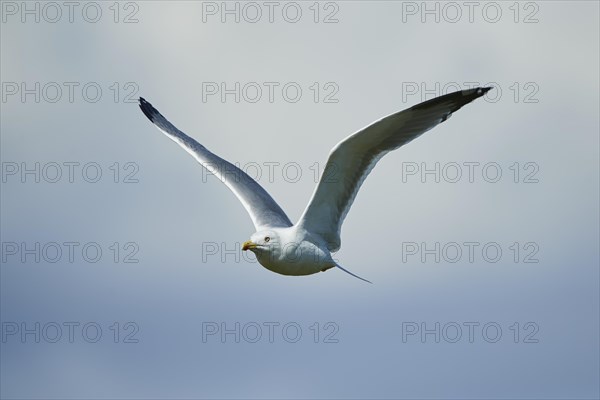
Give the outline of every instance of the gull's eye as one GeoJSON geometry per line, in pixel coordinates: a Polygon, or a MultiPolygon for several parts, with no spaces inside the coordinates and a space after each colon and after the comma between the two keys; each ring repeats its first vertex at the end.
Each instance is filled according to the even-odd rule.
{"type": "Polygon", "coordinates": [[[266,236],[268,237],[265,237],[264,241],[267,242],[271,241],[270,240],[270,237],[266,236]]]}

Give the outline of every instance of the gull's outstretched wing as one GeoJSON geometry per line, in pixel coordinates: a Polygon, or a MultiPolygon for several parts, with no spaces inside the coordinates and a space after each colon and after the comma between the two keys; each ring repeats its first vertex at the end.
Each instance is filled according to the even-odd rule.
{"type": "Polygon", "coordinates": [[[322,176],[308,205],[299,221],[298,225],[311,232],[320,235],[327,243],[331,251],[337,251],[341,245],[340,232],[343,221],[350,208],[361,185],[378,161],[388,152],[394,150],[407,143],[449,118],[451,114],[466,104],[482,96],[492,88],[488,87],[460,91],[441,96],[388,116],[374,123],[341,141],[332,150],[322,176]]]}
{"type": "Polygon", "coordinates": [[[149,103],[145,99],[140,98],[140,107],[144,114],[165,134],[189,153],[204,167],[214,174],[231,189],[241,202],[250,215],[256,229],[259,230],[270,227],[286,227],[293,226],[284,212],[268,193],[253,179],[243,171],[227,161],[212,153],[192,138],[188,136],[174,126],[149,103]]]}

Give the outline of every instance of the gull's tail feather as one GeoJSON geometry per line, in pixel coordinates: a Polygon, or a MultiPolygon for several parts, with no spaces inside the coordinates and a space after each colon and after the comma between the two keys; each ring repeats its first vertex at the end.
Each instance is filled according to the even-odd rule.
{"type": "Polygon", "coordinates": [[[373,283],[347,270],[338,264],[336,262],[336,267],[337,267],[343,271],[351,275],[352,276],[357,278],[368,283],[372,284],[373,283]]]}

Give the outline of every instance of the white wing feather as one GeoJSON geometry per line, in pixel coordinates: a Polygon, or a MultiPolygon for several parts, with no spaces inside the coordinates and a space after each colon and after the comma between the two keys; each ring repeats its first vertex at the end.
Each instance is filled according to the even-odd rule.
{"type": "Polygon", "coordinates": [[[466,104],[485,94],[490,88],[477,88],[456,92],[435,98],[384,118],[359,131],[343,140],[332,149],[325,169],[309,203],[298,223],[299,226],[312,233],[320,235],[327,243],[330,251],[337,251],[341,245],[340,233],[342,224],[352,204],[359,189],[369,173],[385,154],[402,146],[449,118],[451,114],[466,104]]]}
{"type": "Polygon", "coordinates": [[[239,168],[212,153],[194,139],[188,136],[174,126],[148,102],[140,97],[140,108],[149,119],[165,134],[189,153],[202,165],[217,176],[220,180],[228,186],[241,202],[249,214],[257,230],[273,227],[289,227],[293,225],[284,212],[268,193],[253,179],[239,168]]]}

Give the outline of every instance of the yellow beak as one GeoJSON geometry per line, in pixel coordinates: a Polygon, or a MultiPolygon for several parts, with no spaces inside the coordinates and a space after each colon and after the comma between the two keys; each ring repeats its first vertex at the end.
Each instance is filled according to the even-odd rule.
{"type": "Polygon", "coordinates": [[[242,246],[242,250],[245,251],[250,249],[258,247],[257,246],[257,245],[251,241],[245,241],[242,246]]]}

